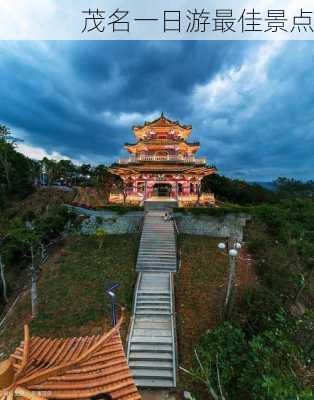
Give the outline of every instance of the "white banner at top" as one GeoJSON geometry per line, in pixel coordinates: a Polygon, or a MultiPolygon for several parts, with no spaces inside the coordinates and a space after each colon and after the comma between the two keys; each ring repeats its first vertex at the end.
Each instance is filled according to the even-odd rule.
{"type": "Polygon", "coordinates": [[[283,1],[271,0],[231,0],[227,1],[215,0],[146,0],[0,0],[0,40],[314,40],[314,0],[287,0],[283,1]]]}

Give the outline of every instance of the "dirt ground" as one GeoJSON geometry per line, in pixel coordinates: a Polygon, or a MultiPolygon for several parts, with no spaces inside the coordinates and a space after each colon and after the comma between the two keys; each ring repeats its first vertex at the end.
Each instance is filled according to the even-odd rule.
{"type": "MultiPolygon", "coordinates": [[[[228,272],[228,257],[217,250],[217,245],[222,239],[202,236],[183,235],[180,239],[181,257],[181,268],[175,277],[176,316],[177,328],[178,353],[179,357],[178,365],[188,370],[194,367],[194,350],[202,336],[207,330],[215,328],[222,320],[221,311],[226,287],[228,272]]],[[[236,289],[237,299],[240,299],[247,287],[255,283],[256,279],[253,265],[245,248],[240,251],[237,262],[236,289]]],[[[178,383],[179,389],[190,391],[199,400],[204,400],[208,399],[205,386],[191,378],[187,373],[179,371],[178,383]]]]}
{"type": "Polygon", "coordinates": [[[164,390],[141,390],[140,393],[142,397],[142,400],[177,400],[181,398],[177,394],[170,391],[164,390]]]}

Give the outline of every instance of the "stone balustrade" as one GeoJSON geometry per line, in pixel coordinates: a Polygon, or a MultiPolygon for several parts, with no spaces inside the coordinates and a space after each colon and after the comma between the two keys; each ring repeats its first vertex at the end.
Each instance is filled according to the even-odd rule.
{"type": "Polygon", "coordinates": [[[173,156],[167,155],[169,156],[145,156],[131,157],[127,159],[121,159],[119,160],[119,164],[126,164],[146,161],[153,162],[175,162],[193,164],[201,165],[206,164],[206,160],[207,159],[203,158],[198,159],[194,157],[185,157],[173,156]]]}

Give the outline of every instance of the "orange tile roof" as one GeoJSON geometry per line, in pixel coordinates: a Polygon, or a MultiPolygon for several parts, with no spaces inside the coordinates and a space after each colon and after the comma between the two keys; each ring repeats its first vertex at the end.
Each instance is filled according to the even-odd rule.
{"type": "Polygon", "coordinates": [[[141,399],[130,372],[124,352],[119,331],[122,321],[122,317],[117,325],[107,333],[97,336],[62,339],[51,339],[35,337],[30,338],[28,327],[25,327],[25,336],[24,340],[11,357],[14,373],[13,383],[5,389],[0,390],[0,398],[10,400],[20,395],[26,399],[40,400],[45,399],[89,399],[93,396],[100,394],[110,394],[112,399],[123,400],[137,400],[141,399]]]}

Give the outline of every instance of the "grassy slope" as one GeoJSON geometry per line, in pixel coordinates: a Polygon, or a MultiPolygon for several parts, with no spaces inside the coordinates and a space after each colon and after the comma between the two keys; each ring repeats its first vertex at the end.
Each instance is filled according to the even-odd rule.
{"type": "Polygon", "coordinates": [[[36,214],[34,215],[39,215],[45,212],[48,208],[52,208],[66,203],[71,202],[76,192],[65,192],[60,189],[52,188],[37,188],[33,193],[28,196],[23,200],[17,202],[13,202],[9,208],[5,212],[4,216],[8,216],[9,218],[16,217],[22,217],[27,216],[30,212],[36,214]]]}
{"type": "MultiPolygon", "coordinates": [[[[181,257],[182,262],[180,271],[176,274],[175,281],[177,332],[179,359],[179,365],[188,369],[192,367],[194,350],[201,336],[206,330],[214,327],[220,320],[219,307],[222,301],[223,289],[227,268],[227,259],[221,254],[217,253],[217,246],[219,239],[202,236],[186,235],[181,235],[180,239],[181,257]]],[[[180,371],[179,378],[179,383],[180,387],[194,389],[191,378],[186,374],[180,371]]]]}
{"type": "MultiPolygon", "coordinates": [[[[209,329],[214,328],[221,320],[220,312],[223,301],[228,268],[228,258],[217,250],[217,244],[223,239],[191,235],[180,235],[181,256],[182,262],[180,271],[175,276],[175,285],[177,332],[179,358],[178,365],[190,370],[194,364],[194,350],[203,334],[209,329]]],[[[239,260],[237,264],[237,290],[239,297],[243,292],[244,288],[255,283],[255,275],[246,262],[239,260]]],[[[208,398],[203,384],[190,378],[186,373],[179,371],[179,387],[189,390],[196,395],[198,399],[204,400],[208,398]]],[[[245,257],[245,249],[242,250],[241,257],[245,257]]]]}
{"type": "MultiPolygon", "coordinates": [[[[106,236],[103,248],[98,250],[98,242],[92,237],[75,237],[68,239],[64,246],[55,253],[46,264],[39,280],[39,287],[40,313],[37,319],[31,322],[31,331],[33,335],[62,337],[87,335],[99,333],[104,329],[111,329],[111,309],[103,289],[114,282],[119,282],[122,286],[117,290],[119,304],[126,307],[126,321],[122,333],[125,338],[132,301],[133,287],[135,280],[135,264],[139,238],[135,235],[120,235],[118,236],[106,236]]],[[[27,321],[30,311],[30,303],[29,294],[26,294],[17,307],[15,313],[10,319],[5,331],[0,334],[0,351],[6,352],[11,351],[21,338],[23,322],[27,321]]]]}
{"type": "MultiPolygon", "coordinates": [[[[65,192],[59,189],[53,188],[39,188],[35,190],[23,200],[12,202],[9,207],[2,212],[0,210],[0,231],[6,232],[7,227],[12,220],[18,219],[16,220],[27,219],[36,216],[42,216],[50,210],[54,208],[62,205],[66,202],[70,202],[74,196],[74,192],[65,192]]],[[[8,284],[8,293],[11,303],[15,299],[19,291],[25,286],[25,282],[28,278],[26,269],[20,264],[16,264],[6,268],[6,277],[8,284]]],[[[3,311],[4,303],[0,305],[1,314],[3,311]]]]}

